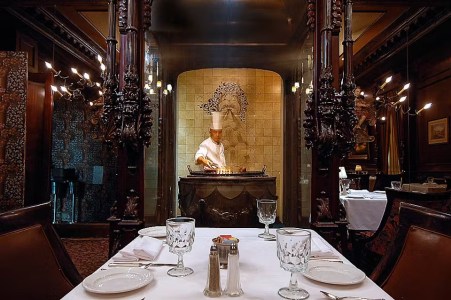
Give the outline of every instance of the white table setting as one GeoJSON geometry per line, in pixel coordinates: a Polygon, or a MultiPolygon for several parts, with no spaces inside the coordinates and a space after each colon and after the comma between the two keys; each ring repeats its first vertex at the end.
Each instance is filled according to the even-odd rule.
{"type": "Polygon", "coordinates": [[[376,231],[380,223],[384,213],[387,202],[385,191],[378,191],[370,192],[367,190],[357,190],[349,189],[346,194],[340,196],[340,200],[346,212],[347,221],[349,222],[348,227],[349,230],[376,231]]]}
{"type": "MultiPolygon", "coordinates": [[[[264,229],[250,228],[195,228],[195,236],[191,251],[184,253],[183,258],[185,267],[193,269],[193,273],[183,277],[172,277],[167,274],[172,266],[168,264],[177,264],[177,255],[169,252],[169,247],[162,239],[160,244],[154,241],[154,235],[150,241],[144,236],[139,236],[76,287],[63,298],[64,300],[103,299],[157,300],[164,299],[208,299],[203,293],[207,281],[209,256],[212,239],[222,235],[231,235],[238,239],[240,283],[244,293],[238,298],[245,299],[260,300],[282,299],[278,294],[279,289],[287,286],[290,280],[290,273],[281,268],[277,252],[277,242],[257,237],[264,229]],[[127,255],[136,254],[138,248],[145,253],[150,250],[158,252],[152,260],[148,257],[126,260],[127,255]],[[125,264],[129,263],[131,267],[113,266],[121,263],[125,264]],[[89,291],[90,284],[95,290],[89,291]]],[[[308,299],[328,299],[321,291],[326,291],[339,296],[355,296],[389,300],[393,299],[367,277],[314,231],[308,230],[311,235],[311,250],[308,265],[303,274],[295,273],[300,288],[305,289],[310,295],[308,299]]],[[[221,288],[225,287],[228,269],[220,269],[221,288]]],[[[270,229],[270,234],[276,234],[276,229],[270,229]]],[[[151,227],[148,231],[159,231],[151,227]]],[[[219,298],[229,298],[226,294],[219,298]]]]}

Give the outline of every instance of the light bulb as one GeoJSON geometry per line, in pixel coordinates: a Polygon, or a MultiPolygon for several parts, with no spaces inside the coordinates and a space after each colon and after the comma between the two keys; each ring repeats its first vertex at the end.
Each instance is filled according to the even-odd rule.
{"type": "Polygon", "coordinates": [[[399,95],[404,91],[408,89],[409,89],[410,85],[410,83],[406,83],[408,84],[405,84],[401,90],[396,94],[399,95]]]}
{"type": "Polygon", "coordinates": [[[297,89],[295,89],[297,88],[293,85],[291,89],[292,92],[295,93],[297,89]]]}
{"type": "Polygon", "coordinates": [[[101,64],[103,60],[101,56],[100,57],[100,53],[97,57],[97,59],[101,64]]]}
{"type": "Polygon", "coordinates": [[[297,90],[300,86],[300,83],[299,82],[295,82],[294,85],[294,86],[297,90]]]}
{"type": "Polygon", "coordinates": [[[423,108],[422,108],[418,111],[416,112],[417,116],[421,111],[429,109],[432,105],[432,103],[428,103],[424,105],[423,108]]]}
{"type": "Polygon", "coordinates": [[[170,84],[167,85],[167,89],[170,93],[172,90],[172,85],[170,84]]]}
{"type": "Polygon", "coordinates": [[[162,86],[162,81],[158,80],[156,86],[159,88],[163,87],[162,86]]]}
{"type": "Polygon", "coordinates": [[[402,96],[399,100],[398,102],[404,102],[406,100],[407,96],[402,96]]]}
{"type": "Polygon", "coordinates": [[[84,73],[83,76],[86,80],[90,80],[90,75],[88,73],[84,73]]]}
{"type": "Polygon", "coordinates": [[[387,84],[390,82],[391,82],[392,78],[392,76],[390,76],[386,78],[384,83],[381,85],[380,89],[383,89],[386,85],[387,84]]]}
{"type": "Polygon", "coordinates": [[[52,64],[50,64],[50,63],[45,61],[45,65],[48,69],[52,69],[52,64]]]}

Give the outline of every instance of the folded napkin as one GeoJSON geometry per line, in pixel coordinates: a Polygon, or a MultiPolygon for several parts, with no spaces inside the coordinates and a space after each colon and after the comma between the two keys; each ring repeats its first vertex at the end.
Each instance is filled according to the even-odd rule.
{"type": "Polygon", "coordinates": [[[138,244],[134,246],[133,252],[135,256],[141,259],[148,260],[155,260],[158,256],[163,246],[163,241],[160,240],[152,237],[144,236],[143,236],[138,244]]]}
{"type": "Polygon", "coordinates": [[[320,239],[311,239],[311,253],[310,258],[313,259],[338,259],[339,257],[331,248],[320,239]]]}
{"type": "Polygon", "coordinates": [[[133,243],[129,244],[121,250],[120,250],[118,254],[113,257],[113,261],[120,261],[127,262],[138,261],[139,259],[148,260],[155,260],[158,256],[163,246],[163,241],[152,237],[144,236],[142,238],[138,239],[133,243]]]}

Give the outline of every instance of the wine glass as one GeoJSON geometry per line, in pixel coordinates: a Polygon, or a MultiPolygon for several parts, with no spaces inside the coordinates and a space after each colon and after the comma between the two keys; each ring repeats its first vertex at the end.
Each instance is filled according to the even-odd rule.
{"type": "Polygon", "coordinates": [[[195,234],[195,219],[186,217],[177,217],[175,218],[171,218],[166,220],[167,243],[169,246],[169,250],[170,252],[178,255],[178,261],[177,266],[168,270],[167,274],[174,277],[181,277],[189,275],[193,273],[193,269],[184,266],[183,259],[183,254],[191,251],[194,240],[195,234]]]}
{"type": "Polygon", "coordinates": [[[275,223],[277,205],[277,201],[276,200],[266,199],[257,199],[257,213],[259,220],[259,222],[265,224],[265,229],[264,233],[259,234],[258,237],[268,239],[274,239],[275,235],[269,233],[269,224],[275,223]]]}
{"type": "Polygon", "coordinates": [[[307,266],[311,251],[311,234],[309,231],[299,228],[283,228],[277,230],[277,255],[279,259],[281,268],[291,272],[291,279],[288,287],[279,288],[278,294],[285,299],[305,299],[309,297],[309,293],[305,290],[298,287],[297,279],[298,273],[304,272],[307,266]]]}

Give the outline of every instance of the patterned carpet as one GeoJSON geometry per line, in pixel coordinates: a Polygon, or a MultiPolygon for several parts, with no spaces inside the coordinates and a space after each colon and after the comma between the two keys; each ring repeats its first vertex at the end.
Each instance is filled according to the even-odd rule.
{"type": "Polygon", "coordinates": [[[84,278],[92,273],[108,260],[108,238],[62,238],[63,243],[65,247],[82,277],[84,278]]]}

